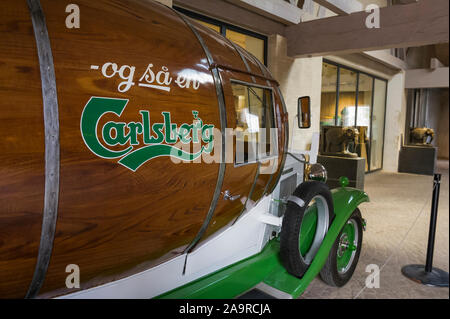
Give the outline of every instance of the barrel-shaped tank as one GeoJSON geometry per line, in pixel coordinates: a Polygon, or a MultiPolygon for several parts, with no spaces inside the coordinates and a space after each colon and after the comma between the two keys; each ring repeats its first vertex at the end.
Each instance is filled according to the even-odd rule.
{"type": "Polygon", "coordinates": [[[72,292],[66,288],[67,266],[75,263],[82,271],[81,289],[93,287],[148,269],[194,249],[213,234],[228,227],[245,212],[248,206],[272,191],[280,174],[286,149],[287,116],[277,83],[263,64],[250,54],[217,33],[163,5],[150,1],[77,1],[81,18],[80,28],[67,28],[66,2],[46,0],[14,1],[2,1],[0,13],[0,253],[0,297],[50,297],[72,292]],[[259,150],[255,159],[249,151],[255,144],[259,150]],[[268,143],[259,138],[260,134],[270,136],[268,143]]]}

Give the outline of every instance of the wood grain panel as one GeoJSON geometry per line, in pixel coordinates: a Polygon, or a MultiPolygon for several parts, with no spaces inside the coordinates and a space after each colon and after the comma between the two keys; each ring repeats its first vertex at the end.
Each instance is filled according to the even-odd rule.
{"type": "MultiPolygon", "coordinates": [[[[168,157],[155,157],[134,171],[118,163],[118,159],[102,158],[89,149],[83,138],[80,125],[83,110],[92,97],[129,100],[120,116],[111,112],[101,117],[97,124],[98,141],[105,146],[107,141],[101,137],[103,126],[110,121],[129,123],[142,121],[140,111],[149,111],[151,123],[164,123],[162,112],[170,112],[172,124],[193,123],[195,110],[205,124],[211,124],[220,131],[219,106],[213,78],[203,48],[185,23],[170,9],[152,1],[120,0],[77,1],[81,14],[81,29],[67,29],[65,23],[67,1],[40,0],[46,19],[54,61],[59,106],[60,134],[60,187],[58,216],[52,257],[39,297],[51,297],[77,291],[65,288],[66,265],[75,264],[80,267],[81,289],[97,286],[145,270],[179,255],[198,233],[210,206],[219,171],[219,162],[207,164],[203,161],[176,163],[168,157]],[[170,90],[138,86],[144,82],[142,76],[150,64],[155,74],[166,67],[172,79],[170,90]],[[175,86],[175,80],[180,74],[199,81],[199,88],[175,86]],[[126,73],[109,77],[102,75],[104,63],[114,63],[126,73]],[[119,91],[125,81],[134,69],[133,83],[127,90],[119,91]]],[[[44,186],[44,136],[40,76],[33,30],[25,1],[9,1],[0,5],[0,49],[0,135],[0,146],[3,151],[0,155],[0,297],[24,297],[31,280],[37,256],[42,218],[44,186]]],[[[198,28],[210,48],[215,62],[245,71],[245,65],[230,42],[204,27],[198,28]]],[[[256,173],[256,163],[236,168],[232,162],[227,165],[222,189],[248,196],[256,173]]],[[[242,201],[224,202],[221,196],[212,220],[203,240],[227,225],[242,211],[242,201]]],[[[252,78],[248,74],[221,70],[226,102],[229,127],[235,127],[234,101],[230,83],[231,78],[252,83],[252,78]]],[[[275,114],[279,132],[279,154],[283,152],[284,130],[280,99],[275,93],[275,114]]],[[[261,196],[269,176],[257,179],[256,197],[261,196]]],[[[129,141],[124,144],[111,146],[114,151],[130,146],[129,141]]],[[[143,136],[138,134],[135,147],[144,145],[143,136]]],[[[253,71],[261,74],[249,59],[253,71]]],[[[219,138],[215,143],[215,150],[221,146],[219,138]]],[[[266,80],[258,79],[257,83],[264,84],[266,80]]]]}
{"type": "MultiPolygon", "coordinates": [[[[150,122],[163,122],[162,111],[170,111],[172,123],[193,123],[193,110],[197,110],[204,123],[213,124],[220,129],[218,106],[212,76],[206,65],[204,52],[191,32],[180,19],[167,8],[150,2],[134,1],[78,1],[84,24],[79,30],[64,28],[65,4],[42,0],[53,50],[60,106],[61,146],[61,192],[54,250],[42,292],[65,293],[65,267],[69,264],[78,264],[81,274],[81,288],[92,287],[149,267],[174,257],[194,238],[202,224],[209,207],[217,178],[218,164],[174,163],[167,157],[156,158],[146,163],[134,173],[113,160],[99,158],[89,151],[80,136],[80,119],[83,108],[91,96],[130,99],[120,118],[112,114],[104,116],[97,127],[101,127],[109,120],[128,122],[141,120],[140,110],[150,111],[150,122]],[[138,81],[150,62],[157,72],[165,65],[174,77],[182,72],[195,73],[202,81],[198,90],[182,88],[172,84],[169,92],[138,86],[138,81]],[[135,67],[135,84],[126,92],[118,93],[119,77],[106,78],[101,75],[101,70],[91,70],[90,65],[103,65],[106,61],[135,67]]],[[[143,142],[139,135],[138,142],[143,142]]]]}
{"type": "MultiPolygon", "coordinates": [[[[227,160],[224,179],[221,191],[221,195],[218,202],[212,219],[201,241],[205,241],[208,237],[226,226],[236,217],[242,212],[245,202],[249,195],[257,170],[257,164],[255,163],[239,166],[235,166],[234,161],[234,157],[236,146],[236,142],[233,136],[226,137],[233,140],[226,149],[227,155],[227,160]],[[228,190],[232,196],[240,195],[240,198],[233,201],[229,200],[225,200],[223,194],[228,190]]],[[[220,75],[222,80],[222,84],[225,97],[227,116],[227,128],[236,128],[236,121],[237,117],[235,107],[234,96],[232,90],[231,79],[238,79],[252,84],[250,75],[225,70],[221,70],[220,75]]]]}
{"type": "MultiPolygon", "coordinates": [[[[244,205],[248,199],[256,204],[262,197],[270,180],[275,180],[278,173],[280,173],[281,155],[279,158],[275,158],[272,165],[276,165],[277,168],[271,179],[271,174],[260,174],[256,176],[258,163],[251,163],[236,167],[234,163],[227,163],[223,185],[221,190],[222,194],[217,204],[215,212],[207,230],[201,241],[202,243],[218,230],[223,230],[235,221],[242,213],[244,209],[244,205]],[[234,201],[224,200],[223,193],[228,190],[232,196],[240,195],[240,198],[234,201]],[[253,193],[250,192],[254,182],[255,184],[253,193]]],[[[256,76],[255,83],[250,75],[224,69],[220,73],[221,75],[227,109],[227,120],[229,128],[236,128],[236,115],[232,88],[231,84],[233,80],[238,80],[253,84],[267,86],[267,81],[257,77],[256,76]]],[[[274,95],[275,99],[274,106],[274,112],[280,114],[279,98],[274,88],[274,95]]],[[[227,156],[232,153],[231,160],[235,155],[236,143],[234,139],[232,144],[233,148],[227,148],[227,156]]],[[[284,153],[284,148],[279,145],[278,154],[284,153]]],[[[279,137],[278,144],[283,143],[282,137],[278,131],[279,137]]],[[[259,68],[255,74],[263,75],[259,68]]],[[[276,84],[273,82],[269,81],[270,87],[276,84]]],[[[279,127],[283,127],[282,124],[278,123],[279,127]]]]}
{"type": "Polygon", "coordinates": [[[44,141],[43,110],[40,74],[36,48],[30,15],[25,1],[3,1],[0,5],[0,139],[0,218],[0,298],[24,298],[33,274],[38,250],[42,220],[44,192],[44,141]]]}

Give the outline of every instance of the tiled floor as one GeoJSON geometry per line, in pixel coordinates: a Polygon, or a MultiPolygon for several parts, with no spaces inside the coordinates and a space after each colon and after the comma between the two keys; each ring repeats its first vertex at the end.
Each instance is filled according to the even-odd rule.
{"type": "MultiPolygon", "coordinates": [[[[363,204],[360,208],[363,216],[367,221],[367,229],[364,235],[362,251],[359,262],[352,279],[346,286],[340,288],[330,287],[317,278],[312,282],[301,298],[449,298],[449,289],[424,286],[408,279],[401,274],[401,267],[408,264],[424,264],[427,246],[433,177],[420,175],[378,172],[366,175],[366,190],[372,202],[363,204]],[[380,266],[380,288],[365,288],[365,280],[369,274],[365,268],[372,263],[380,266]]],[[[448,161],[439,161],[438,166],[443,175],[442,177],[435,248],[433,265],[449,272],[449,166],[448,161]]]]}

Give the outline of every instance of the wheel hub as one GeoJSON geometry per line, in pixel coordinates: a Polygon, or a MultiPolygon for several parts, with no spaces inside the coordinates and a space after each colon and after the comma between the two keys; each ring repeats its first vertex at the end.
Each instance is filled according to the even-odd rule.
{"type": "Polygon", "coordinates": [[[345,273],[350,267],[354,258],[355,253],[357,248],[358,236],[358,232],[355,221],[349,220],[342,230],[342,233],[339,239],[339,242],[337,250],[337,262],[338,272],[341,274],[345,273]]]}
{"type": "Polygon", "coordinates": [[[342,257],[344,254],[344,253],[349,247],[348,235],[347,234],[343,234],[341,237],[339,242],[338,253],[337,252],[338,257],[342,257]]]}

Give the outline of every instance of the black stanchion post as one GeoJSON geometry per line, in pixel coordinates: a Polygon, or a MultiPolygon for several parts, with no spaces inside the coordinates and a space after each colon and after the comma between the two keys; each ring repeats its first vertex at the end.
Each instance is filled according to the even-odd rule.
{"type": "Polygon", "coordinates": [[[432,267],[434,248],[435,238],[437,219],[438,208],[440,189],[441,174],[434,174],[432,201],[431,213],[430,217],[429,234],[427,252],[427,256],[426,260],[425,269],[426,272],[432,272],[432,267]]]}
{"type": "Polygon", "coordinates": [[[428,244],[427,251],[426,262],[425,266],[416,264],[404,266],[402,269],[402,274],[410,279],[423,284],[431,286],[448,287],[449,285],[449,277],[448,273],[438,268],[433,268],[432,264],[433,262],[433,258],[435,238],[437,219],[438,208],[440,188],[441,174],[434,174],[433,189],[431,213],[430,220],[428,244]]]}

